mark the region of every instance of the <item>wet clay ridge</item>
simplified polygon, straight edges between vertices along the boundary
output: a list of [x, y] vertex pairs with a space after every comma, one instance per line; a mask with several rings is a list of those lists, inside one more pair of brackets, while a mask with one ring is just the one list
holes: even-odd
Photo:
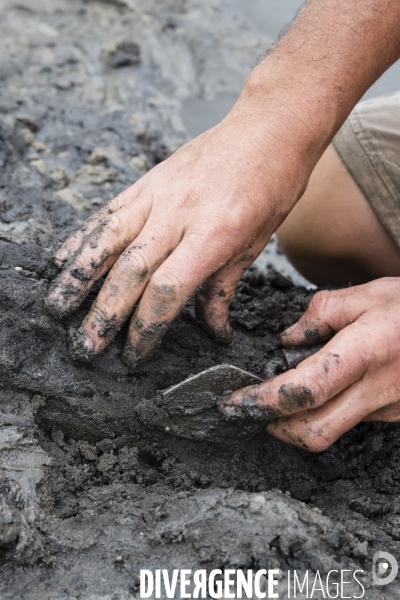
[[[0, 598], [7, 600], [130, 600], [138, 596], [138, 568], [290, 568], [319, 570], [369, 568], [375, 549], [397, 552], [400, 538], [399, 470], [400, 436], [397, 426], [361, 425], [320, 456], [287, 447], [262, 432], [229, 447], [181, 438], [151, 424], [143, 410], [159, 391], [203, 369], [226, 362], [262, 376], [266, 360], [277, 357], [277, 333], [296, 320], [308, 304], [312, 293], [293, 286], [271, 271], [268, 277], [253, 270], [244, 277], [232, 306], [233, 344], [227, 347], [214, 342], [199, 325], [189, 304], [166, 336], [160, 351], [151, 361], [131, 373], [120, 360], [124, 329], [103, 355], [87, 365], [71, 360], [69, 333], [78, 327], [96, 293], [96, 288], [77, 313], [58, 323], [45, 310], [44, 299], [56, 271], [51, 257], [59, 243], [100, 206], [177, 148], [187, 138], [179, 113], [183, 99], [195, 93], [210, 99], [217, 92], [235, 93], [268, 42], [222, 11], [223, 0], [119, 0], [104, 2], [73, 0], [37, 0], [33, 2], [5, 0], [0, 7], [0, 436]], [[368, 588], [368, 600], [398, 598], [398, 588]]]

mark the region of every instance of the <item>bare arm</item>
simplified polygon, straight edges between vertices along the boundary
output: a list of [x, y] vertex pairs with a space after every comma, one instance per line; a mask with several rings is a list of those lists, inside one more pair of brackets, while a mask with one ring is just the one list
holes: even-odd
[[281, 117], [279, 133], [290, 136], [287, 141], [293, 144], [315, 164], [353, 108], [369, 88], [400, 56], [400, 4], [394, 0], [309, 0], [291, 28], [274, 50], [252, 74], [234, 111], [240, 112], [248, 104], [256, 112], [259, 124]]
[[229, 305], [238, 281], [302, 194], [315, 164], [352, 108], [367, 89], [400, 55], [400, 2], [396, 0], [310, 0], [292, 28], [275, 49], [253, 73], [233, 110], [219, 125], [189, 143], [104, 207], [64, 244], [56, 256], [63, 269], [48, 297], [48, 310], [57, 317], [69, 314], [83, 301], [95, 281], [110, 271], [96, 300], [74, 339], [75, 357], [88, 361], [105, 348], [137, 306], [131, 320], [124, 360], [133, 367], [157, 348], [167, 328], [187, 300], [201, 287], [197, 302], [197, 315], [220, 342], [230, 342]]

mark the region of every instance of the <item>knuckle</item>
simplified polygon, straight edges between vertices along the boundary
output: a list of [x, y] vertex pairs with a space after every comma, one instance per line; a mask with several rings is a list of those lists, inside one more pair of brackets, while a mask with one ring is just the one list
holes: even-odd
[[182, 280], [176, 272], [165, 269], [160, 269], [155, 272], [151, 278], [150, 283], [153, 290], [159, 296], [163, 296], [171, 300], [178, 298], [183, 287]]
[[308, 406], [320, 406], [326, 399], [330, 397], [331, 391], [331, 387], [330, 380], [322, 365], [318, 365], [318, 368], [310, 368], [306, 370], [304, 366], [304, 372], [299, 371], [299, 376], [296, 380], [296, 387], [298, 388], [310, 390]]
[[126, 279], [130, 280], [137, 284], [143, 283], [148, 276], [151, 267], [148, 259], [144, 252], [137, 249], [135, 250], [129, 248], [122, 253], [121, 257], [118, 261], [118, 278], [123, 280]]
[[108, 217], [107, 222], [107, 229], [108, 233], [118, 238], [123, 236], [125, 232], [126, 226], [124, 221], [119, 217], [118, 213], [113, 213]]
[[315, 294], [310, 303], [308, 311], [314, 315], [314, 316], [322, 318], [328, 313], [329, 307], [332, 300], [332, 292], [324, 290]]
[[310, 303], [310, 309], [320, 312], [326, 305], [328, 301], [329, 292], [325, 290], [316, 293], [313, 297]]
[[108, 214], [114, 213], [114, 211], [117, 211], [123, 204], [123, 202], [124, 198], [122, 193], [120, 193], [108, 202], [106, 204], [104, 208]]
[[313, 396], [317, 405], [320, 405], [324, 402], [331, 398], [331, 397], [334, 392], [332, 385], [332, 377], [329, 377], [329, 373], [326, 372], [323, 363], [319, 363], [316, 371], [313, 370], [309, 375], [306, 385], [312, 390]]
[[306, 438], [305, 442], [307, 446], [308, 450], [314, 453], [320, 453], [326, 451], [332, 444], [334, 442], [325, 436], [320, 432], [315, 432], [313, 431], [310, 435], [310, 437]]

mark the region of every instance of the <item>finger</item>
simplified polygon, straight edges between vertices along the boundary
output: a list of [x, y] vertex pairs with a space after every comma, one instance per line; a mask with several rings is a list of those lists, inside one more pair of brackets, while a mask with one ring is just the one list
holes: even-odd
[[367, 416], [364, 421], [370, 422], [374, 421], [387, 422], [400, 422], [400, 401], [391, 405], [381, 408]]
[[313, 345], [327, 340], [337, 332], [343, 329], [356, 320], [376, 302], [376, 297], [371, 297], [370, 293], [366, 293], [370, 288], [364, 285], [340, 290], [318, 292], [312, 299], [309, 306], [298, 322], [282, 333], [281, 340], [284, 345]]
[[291, 370], [258, 386], [252, 386], [236, 392], [223, 401], [221, 407], [228, 417], [236, 418], [241, 417], [250, 417], [250, 413], [256, 406], [268, 415], [273, 413], [275, 417], [294, 414], [309, 409], [314, 409], [321, 406], [345, 389], [362, 378], [367, 370], [375, 365], [380, 366], [387, 357], [380, 354], [376, 356], [370, 346], [364, 343], [371, 336], [375, 336], [376, 347], [381, 348], [380, 341], [381, 333], [377, 327], [374, 332], [371, 325], [358, 323], [350, 326], [338, 334], [321, 350], [298, 365], [296, 369]]
[[72, 349], [74, 358], [81, 360], [89, 360], [105, 349], [120, 328], [130, 315], [147, 285], [149, 279], [160, 264], [165, 260], [179, 240], [175, 231], [175, 237], [171, 237], [170, 231], [163, 230], [159, 225], [149, 221], [136, 239], [120, 256], [111, 270], [89, 312], [79, 329], [72, 334]]
[[199, 320], [208, 333], [218, 342], [227, 344], [231, 343], [233, 334], [229, 321], [229, 310], [231, 301], [234, 297], [237, 285], [244, 273], [252, 264], [255, 256], [249, 257], [247, 253], [219, 270], [202, 285], [196, 297], [196, 315]]
[[70, 314], [78, 308], [90, 291], [96, 281], [103, 277], [116, 261], [121, 252], [138, 236], [146, 221], [150, 203], [144, 194], [133, 211], [130, 205], [122, 208], [104, 218], [88, 237], [81, 247], [53, 283], [46, 301], [47, 310], [56, 317], [62, 317]]
[[[342, 435], [360, 422], [367, 420], [370, 413], [377, 414], [381, 411], [390, 410], [399, 415], [399, 406], [388, 386], [383, 393], [380, 386], [371, 377], [367, 377], [343, 391], [320, 408], [303, 412], [296, 415], [279, 419], [269, 424], [267, 428], [268, 432], [275, 437], [289, 444], [315, 452], [320, 452], [325, 450], [330, 446]], [[387, 368], [386, 374], [390, 379], [393, 368]]]
[[111, 215], [116, 212], [130, 202], [134, 201], [139, 196], [142, 186], [137, 183], [132, 186], [108, 202], [104, 206], [88, 219], [84, 222], [82, 226], [69, 237], [62, 245], [56, 253], [54, 259], [55, 264], [60, 268], [79, 250], [85, 241], [95, 229], [96, 229]]
[[[199, 285], [211, 275], [227, 258], [218, 248], [210, 249], [210, 244], [199, 246], [197, 240], [187, 235], [171, 255], [152, 276], [135, 313], [131, 320], [128, 337], [123, 357], [125, 363], [133, 367], [150, 356], [157, 350], [168, 327], [180, 312], [183, 306], [194, 294]], [[229, 253], [228, 248], [223, 251]]]

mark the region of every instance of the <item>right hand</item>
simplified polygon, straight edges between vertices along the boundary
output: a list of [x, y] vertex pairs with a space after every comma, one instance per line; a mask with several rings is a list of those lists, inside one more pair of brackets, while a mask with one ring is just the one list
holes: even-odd
[[92, 216], [79, 230], [66, 241], [56, 255], [57, 264], [63, 268], [47, 299], [47, 308], [55, 316], [62, 317], [76, 310], [97, 280], [109, 273], [98, 295], [75, 338], [75, 357], [87, 361], [104, 350], [133, 311], [124, 357], [126, 363], [133, 366], [150, 355], [158, 347], [167, 328], [191, 296], [198, 290], [197, 315], [220, 342], [229, 343], [232, 335], [229, 323], [229, 305], [238, 282], [305, 189], [313, 163], [291, 139], [290, 120], [271, 108], [262, 114], [251, 99], [241, 98], [229, 116], [217, 126], [187, 144]]

